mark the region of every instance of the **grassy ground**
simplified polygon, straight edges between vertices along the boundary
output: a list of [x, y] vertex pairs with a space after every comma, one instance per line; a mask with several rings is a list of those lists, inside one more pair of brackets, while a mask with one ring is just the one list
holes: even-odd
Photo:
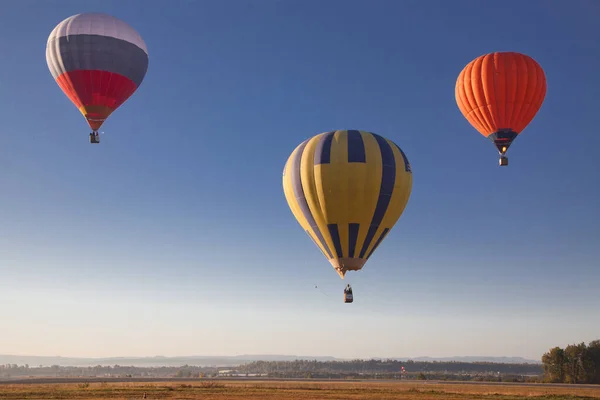
[[193, 381], [184, 383], [134, 383], [26, 384], [0, 385], [0, 399], [22, 400], [35, 399], [45, 400], [52, 399], [142, 399], [145, 392], [148, 399], [225, 400], [325, 400], [329, 399], [346, 400], [360, 399], [373, 400], [389, 400], [393, 399], [408, 400], [476, 400], [480, 399], [493, 400], [555, 400], [600, 399], [600, 388], [536, 387], [512, 385], [505, 386], [453, 384], [401, 383], [355, 382], [238, 382]]

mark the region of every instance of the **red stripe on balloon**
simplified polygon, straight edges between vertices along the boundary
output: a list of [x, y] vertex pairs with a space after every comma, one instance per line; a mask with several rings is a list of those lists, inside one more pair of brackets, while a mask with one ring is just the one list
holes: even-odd
[[119, 74], [98, 70], [76, 70], [61, 74], [56, 78], [56, 82], [77, 108], [84, 106], [102, 106], [110, 108], [114, 110], [122, 104], [136, 91], [137, 87], [133, 81]]

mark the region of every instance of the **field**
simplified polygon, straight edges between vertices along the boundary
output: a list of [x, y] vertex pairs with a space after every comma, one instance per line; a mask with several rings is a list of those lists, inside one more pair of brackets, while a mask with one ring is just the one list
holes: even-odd
[[160, 399], [253, 400], [325, 400], [329, 399], [346, 400], [356, 399], [379, 400], [399, 399], [404, 400], [475, 400], [479, 399], [500, 400], [551, 400], [600, 399], [600, 387], [578, 385], [577, 387], [562, 385], [477, 384], [424, 382], [383, 382], [369, 381], [355, 382], [295, 381], [219, 381], [197, 380], [184, 382], [124, 382], [36, 383], [0, 384], [0, 399], [22, 400], [31, 399], [142, 399], [145, 393], [148, 399]]

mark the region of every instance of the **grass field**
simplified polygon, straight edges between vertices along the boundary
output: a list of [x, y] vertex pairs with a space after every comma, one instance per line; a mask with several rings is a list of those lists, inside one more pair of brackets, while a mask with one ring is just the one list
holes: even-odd
[[354, 399], [385, 400], [395, 399], [408, 400], [454, 400], [458, 399], [471, 400], [483, 399], [496, 400], [515, 400], [524, 399], [535, 400], [600, 399], [600, 388], [589, 387], [581, 388], [542, 386], [444, 384], [432, 383], [329, 382], [271, 382], [265, 381], [247, 382], [191, 381], [189, 382], [119, 383], [94, 383], [12, 384], [0, 385], [0, 399], [22, 400], [29, 399], [142, 399], [145, 392], [148, 399], [187, 399], [226, 400], [230, 399], [269, 400], [325, 400], [329, 399], [348, 400]]

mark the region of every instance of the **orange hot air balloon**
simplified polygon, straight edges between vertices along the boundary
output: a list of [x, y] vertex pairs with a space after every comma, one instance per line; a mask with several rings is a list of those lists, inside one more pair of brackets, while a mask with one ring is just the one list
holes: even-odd
[[500, 166], [508, 166], [508, 160], [505, 154], [509, 147], [515, 139], [533, 119], [541, 107], [546, 94], [546, 80], [544, 72], [540, 65], [531, 57], [517, 52], [495, 52], [478, 57], [465, 66], [458, 77], [455, 88], [455, 96], [458, 107], [467, 120], [483, 135], [494, 143], [500, 154]]

